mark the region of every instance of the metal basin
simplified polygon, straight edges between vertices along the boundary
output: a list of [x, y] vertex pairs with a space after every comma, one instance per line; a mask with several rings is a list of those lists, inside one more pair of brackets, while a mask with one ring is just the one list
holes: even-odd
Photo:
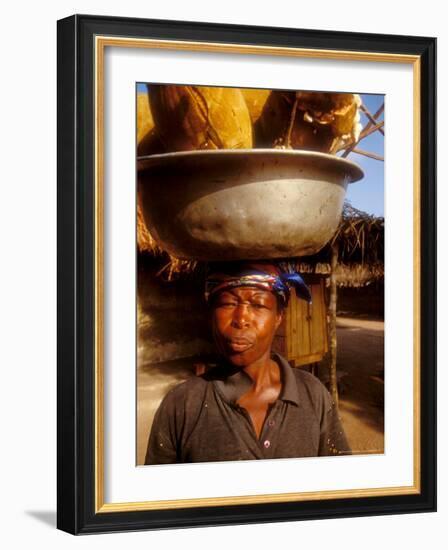
[[347, 185], [362, 178], [364, 174], [356, 164], [329, 154], [296, 150], [255, 149], [249, 150], [215, 150], [171, 153], [138, 158], [139, 191], [144, 218], [150, 232], [162, 248], [180, 259], [214, 260], [265, 259], [302, 256], [316, 253], [327, 243], [334, 233], [340, 220]]

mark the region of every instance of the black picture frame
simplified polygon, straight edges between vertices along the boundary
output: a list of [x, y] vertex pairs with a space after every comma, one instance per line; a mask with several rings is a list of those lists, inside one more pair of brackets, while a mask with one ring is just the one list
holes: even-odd
[[[247, 26], [78, 15], [58, 21], [58, 169], [58, 357], [57, 410], [58, 460], [57, 527], [72, 534], [285, 521], [436, 511], [436, 94], [436, 42], [434, 38]], [[355, 52], [367, 52], [417, 56], [420, 62], [420, 214], [421, 254], [419, 259], [421, 287], [420, 300], [420, 427], [420, 491], [416, 494], [361, 497], [337, 499], [149, 510], [97, 512], [95, 502], [96, 479], [95, 460], [95, 289], [95, 134], [94, 49], [95, 37], [100, 35], [180, 41], [188, 41]]]

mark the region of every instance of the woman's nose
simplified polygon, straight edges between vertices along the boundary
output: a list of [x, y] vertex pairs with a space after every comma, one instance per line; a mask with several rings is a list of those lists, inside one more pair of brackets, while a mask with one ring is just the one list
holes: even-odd
[[239, 303], [235, 309], [233, 315], [232, 321], [235, 327], [242, 328], [250, 323], [250, 317], [251, 313], [249, 304], [243, 303]]

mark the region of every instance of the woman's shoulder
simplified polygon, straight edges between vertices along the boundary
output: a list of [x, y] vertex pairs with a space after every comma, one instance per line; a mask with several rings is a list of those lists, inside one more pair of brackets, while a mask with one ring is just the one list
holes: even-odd
[[296, 381], [300, 400], [309, 400], [313, 405], [315, 409], [324, 410], [331, 408], [332, 402], [331, 396], [325, 385], [320, 381], [318, 377], [303, 369], [299, 368], [292, 368]]
[[292, 368], [295, 376], [298, 383], [306, 386], [320, 392], [324, 390], [327, 391], [323, 383], [319, 379], [318, 377], [302, 368]]
[[170, 396], [178, 398], [189, 395], [189, 394], [199, 392], [203, 389], [206, 383], [202, 376], [198, 376], [193, 374], [186, 379], [174, 385], [170, 388], [166, 394], [166, 397]]

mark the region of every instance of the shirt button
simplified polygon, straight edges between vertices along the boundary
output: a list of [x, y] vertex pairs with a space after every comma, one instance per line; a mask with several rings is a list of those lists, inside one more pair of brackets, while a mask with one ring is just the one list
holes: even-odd
[[268, 424], [271, 428], [272, 427], [275, 425], [275, 421], [271, 419], [272, 420], [269, 420]]
[[264, 446], [267, 450], [269, 448], [271, 444], [269, 440], [265, 440], [264, 442]]

